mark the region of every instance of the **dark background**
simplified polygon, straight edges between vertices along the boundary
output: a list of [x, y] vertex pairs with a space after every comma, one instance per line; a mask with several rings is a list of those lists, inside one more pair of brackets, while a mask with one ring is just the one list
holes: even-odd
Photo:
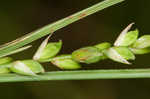
[[[0, 99], [63, 99], [139, 99], [150, 98], [150, 79], [127, 79], [125, 80], [95, 80], [73, 81], [53, 81], [35, 82], [13, 83], [0, 83]], [[51, 41], [57, 41], [62, 38], [63, 42], [63, 48], [60, 54], [65, 53], [70, 53], [74, 50], [84, 46], [93, 45], [105, 41], [111, 42], [112, 43], [119, 34], [123, 28], [125, 28], [129, 23], [134, 22], [136, 23], [132, 29], [138, 28], [140, 31], [140, 35], [149, 34], [150, 32], [149, 23], [150, 25], [150, 12], [149, 14], [150, 6], [150, 0], [127, 0], [122, 3], [106, 9], [72, 24], [56, 32], [51, 39]], [[15, 39], [21, 36], [52, 22], [56, 21], [67, 16], [88, 7], [102, 0], [0, 0], [0, 44], [2, 44]], [[87, 65], [84, 64], [83, 69], [108, 69], [131, 68], [149, 68], [150, 64], [149, 60], [150, 54], [138, 56], [131, 66], [113, 62], [109, 60], [99, 62], [99, 63]], [[32, 43], [33, 48], [18, 54], [11, 56], [17, 59], [26, 59], [31, 58], [34, 53], [41, 42], [44, 38]], [[46, 70], [53, 71], [59, 70], [59, 69], [50, 64], [45, 64], [44, 63]]]

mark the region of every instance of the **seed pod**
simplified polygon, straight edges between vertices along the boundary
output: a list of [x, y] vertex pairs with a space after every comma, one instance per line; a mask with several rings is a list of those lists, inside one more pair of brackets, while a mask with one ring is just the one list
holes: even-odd
[[73, 60], [77, 61], [78, 62], [90, 64], [91, 63], [95, 63], [103, 59], [103, 55], [104, 57], [103, 53], [100, 52], [98, 48], [94, 47], [84, 47], [86, 48], [81, 48], [73, 52], [72, 55]]
[[133, 23], [129, 25], [128, 24], [127, 28], [124, 29], [121, 33], [117, 39], [114, 44], [114, 46], [128, 46], [132, 44], [137, 40], [139, 32], [138, 30], [128, 32], [128, 30], [132, 27]]
[[80, 64], [73, 60], [72, 61], [71, 55], [60, 55], [62, 56], [58, 56], [54, 58], [53, 58], [51, 62], [58, 67], [62, 69], [77, 69], [81, 68]]
[[56, 55], [60, 50], [62, 46], [62, 41], [57, 42], [49, 43], [48, 42], [49, 37], [47, 38], [43, 41], [41, 45], [34, 56], [33, 59], [41, 62], [47, 60], [48, 60], [53, 57], [56, 56]]
[[2, 57], [4, 58], [0, 58], [0, 66], [2, 64], [6, 64], [12, 62], [13, 59], [9, 57]]
[[13, 59], [9, 57], [2, 57], [4, 58], [0, 58], [0, 74], [9, 73], [10, 71], [9, 69], [10, 65], [10, 61], [11, 63]]
[[133, 44], [134, 45], [130, 47], [136, 48], [140, 48], [138, 49], [143, 48], [145, 48], [150, 47], [150, 35], [145, 35], [141, 37]]
[[10, 70], [8, 68], [4, 67], [1, 67], [0, 65], [0, 74], [5, 74], [10, 73]]
[[26, 75], [36, 75], [38, 73], [44, 73], [44, 69], [41, 65], [41, 63], [40, 65], [37, 61], [31, 60], [25, 60], [21, 61], [14, 61], [16, 62], [12, 63], [12, 66], [10, 68], [11, 71], [19, 74]]
[[111, 44], [107, 42], [102, 42], [104, 43], [101, 43], [94, 46], [96, 47], [100, 50], [98, 51], [102, 51], [111, 47]]
[[12, 65], [10, 64], [1, 64], [0, 67], [0, 74], [5, 74], [10, 72], [9, 67]]
[[[105, 50], [111, 47], [111, 44], [107, 42], [103, 42], [103, 43], [98, 44], [93, 47], [97, 47], [99, 50], [99, 51], [103, 53]], [[102, 59], [102, 60], [107, 59], [107, 56], [103, 54]]]
[[134, 54], [126, 47], [111, 47], [113, 48], [109, 48], [109, 49], [105, 51], [106, 56], [115, 61], [118, 62], [126, 64], [132, 64], [127, 61], [128, 60], [134, 60], [135, 58]]
[[134, 48], [130, 48], [131, 51], [135, 54], [145, 54], [150, 53], [150, 47], [146, 48], [141, 48], [143, 49]]

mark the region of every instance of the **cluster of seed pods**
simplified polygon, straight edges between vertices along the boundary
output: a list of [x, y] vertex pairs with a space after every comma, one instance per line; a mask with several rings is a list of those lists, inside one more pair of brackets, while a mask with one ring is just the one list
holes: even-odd
[[109, 59], [110, 59], [117, 62], [127, 64], [132, 64], [128, 61], [131, 60], [135, 60], [135, 54], [145, 54], [150, 53], [150, 35], [145, 35], [138, 38], [139, 32], [138, 30], [130, 31], [129, 31], [133, 24], [134, 23], [132, 23], [125, 28], [118, 37], [114, 44], [114, 45], [109, 44], [111, 43], [105, 42], [95, 45], [81, 48], [76, 50], [70, 54], [66, 54], [57, 56], [62, 46], [62, 41], [56, 42], [52, 42], [48, 43], [49, 38], [50, 36], [45, 39], [40, 46], [33, 57], [33, 59], [27, 60], [21, 60], [13, 61], [13, 59], [9, 57], [0, 58], [0, 73], [9, 73], [13, 72], [18, 74], [27, 75], [36, 75], [40, 73], [44, 73], [45, 71], [43, 67], [40, 63], [46, 62], [50, 62], [59, 68], [64, 69], [77, 69], [81, 68], [80, 62], [81, 63], [89, 64], [98, 62], [102, 60]]

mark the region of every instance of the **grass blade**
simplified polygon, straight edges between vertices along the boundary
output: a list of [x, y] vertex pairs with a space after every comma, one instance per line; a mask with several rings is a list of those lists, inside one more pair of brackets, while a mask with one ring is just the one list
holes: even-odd
[[32, 45], [30, 45], [28, 46], [22, 47], [11, 51], [7, 53], [5, 53], [2, 55], [0, 56], [2, 57], [14, 54], [21, 52], [28, 49], [32, 47]]
[[17, 82], [34, 81], [40, 81], [57, 80], [82, 80], [99, 79], [120, 79], [143, 78], [150, 78], [150, 69], [121, 69], [119, 70], [90, 70], [82, 71], [84, 70], [76, 71], [62, 71], [52, 72], [48, 72], [44, 74], [35, 76], [23, 76], [15, 74], [1, 74], [0, 77], [0, 82]]
[[48, 25], [42, 28], [28, 34], [13, 41], [5, 44], [1, 46], [0, 47], [0, 57], [8, 55], [5, 53], [10, 53], [12, 51], [21, 47], [38, 39], [51, 33], [55, 32], [55, 31], [60, 29], [68, 25], [85, 17], [95, 13], [103, 9], [113, 5], [121, 2], [125, 0], [105, 0], [86, 9], [76, 13], [70, 16], [58, 21]]

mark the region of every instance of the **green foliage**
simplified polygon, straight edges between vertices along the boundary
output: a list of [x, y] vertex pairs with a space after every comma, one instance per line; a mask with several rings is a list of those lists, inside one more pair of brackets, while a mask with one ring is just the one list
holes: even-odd
[[23, 46], [28, 44], [34, 41], [47, 35], [49, 35], [58, 30], [64, 27], [69, 25], [70, 24], [79, 20], [86, 17], [99, 11], [104, 9], [121, 2], [125, 0], [105, 0], [103, 1], [98, 3], [90, 7], [76, 13], [65, 18], [55, 22], [51, 24], [46, 25], [46, 26], [35, 31], [28, 34], [13, 41], [5, 44], [1, 46], [0, 47], [0, 57], [2, 57], [12, 54], [12, 52], [16, 52], [17, 49], [18, 51], [18, 48], [23, 47]]
[[[135, 60], [135, 55], [133, 54], [142, 54], [149, 53], [150, 51], [147, 41], [149, 35], [141, 37], [145, 40], [140, 43], [138, 43], [138, 46], [144, 46], [149, 48], [135, 48], [135, 45], [133, 48], [133, 45], [137, 44], [137, 42], [139, 42], [139, 38], [137, 41], [138, 32], [137, 30], [133, 31], [129, 31], [129, 29], [128, 27], [132, 25], [130, 24], [125, 30], [123, 30], [116, 41], [114, 42], [123, 41], [123, 43], [117, 43], [117, 45], [117, 46], [113, 46], [111, 48], [111, 44], [107, 42], [97, 44], [93, 46], [85, 47], [78, 49], [72, 52], [71, 54], [65, 55], [56, 56], [60, 50], [62, 46], [62, 41], [50, 43], [48, 43], [49, 36], [43, 41], [33, 58], [35, 60], [30, 60], [16, 61], [11, 63], [7, 69], [10, 68], [11, 71], [19, 74], [28, 75], [35, 75], [38, 73], [44, 73], [44, 69], [42, 68], [41, 64], [36, 61], [46, 62], [50, 62], [59, 68], [64, 69], [77, 69], [81, 68], [81, 67], [80, 63], [84, 63], [89, 64], [98, 62], [105, 59], [110, 59], [114, 61], [126, 64], [132, 64], [127, 60]], [[3, 61], [6, 62], [10, 60], [11, 62], [10, 58], [2, 58]], [[129, 46], [127, 46], [123, 45], [121, 44], [125, 44]], [[125, 31], [126, 29], [130, 32]], [[120, 44], [120, 46], [119, 47], [118, 45]], [[145, 43], [146, 45], [146, 46], [144, 45]]]
[[[138, 30], [132, 31], [128, 30], [132, 27], [133, 23], [123, 30], [117, 39], [114, 44], [111, 48], [111, 44], [107, 42], [88, 47], [81, 48], [75, 51], [69, 55], [64, 55], [56, 56], [60, 50], [62, 45], [62, 42], [48, 43], [48, 40], [50, 36], [45, 40], [43, 42], [36, 53], [33, 58], [33, 60], [25, 60], [10, 62], [5, 62], [10, 60], [8, 59], [4, 59], [0, 61], [5, 63], [7, 64], [1, 64], [0, 69], [0, 73], [2, 72], [3, 73], [14, 72], [18, 74], [27, 75], [31, 75], [28, 77], [22, 76], [18, 76], [19, 78], [18, 79], [16, 75], [11, 74], [5, 75], [7, 74], [2, 74], [4, 75], [0, 81], [0, 82], [15, 81], [24, 81], [47, 80], [54, 80], [77, 79], [88, 79], [111, 78], [128, 78], [132, 77], [136, 78], [137, 77], [141, 78], [143, 77], [147, 77], [143, 72], [148, 72], [145, 70], [113, 70], [86, 71], [78, 71], [62, 72], [44, 73], [44, 69], [40, 63], [38, 62], [50, 62], [62, 69], [78, 69], [81, 67], [80, 63], [85, 63], [89, 64], [97, 62], [104, 59], [110, 59], [120, 63], [131, 64], [127, 61], [130, 60], [134, 60], [135, 58], [134, 54], [144, 54], [150, 52], [149, 50], [150, 45], [149, 43], [150, 39], [150, 35], [144, 36], [142, 37], [137, 40], [138, 36]], [[9, 55], [22, 51], [31, 47], [31, 46], [22, 47], [38, 39], [54, 32], [68, 25], [85, 17], [95, 13], [103, 9], [123, 1], [125, 0], [106, 0], [104, 1], [99, 3], [93, 6], [72, 15], [68, 17], [48, 25], [40, 29], [30, 33], [9, 43], [0, 46], [0, 57], [2, 58]], [[138, 76], [133, 75], [131, 72], [132, 71], [135, 73], [133, 74], [138, 74]], [[38, 75], [36, 74], [41, 73], [45, 75]], [[139, 75], [140, 73], [142, 74], [143, 73], [143, 76]], [[74, 73], [77, 76], [73, 77]], [[2, 69], [4, 66], [5, 70]]]

